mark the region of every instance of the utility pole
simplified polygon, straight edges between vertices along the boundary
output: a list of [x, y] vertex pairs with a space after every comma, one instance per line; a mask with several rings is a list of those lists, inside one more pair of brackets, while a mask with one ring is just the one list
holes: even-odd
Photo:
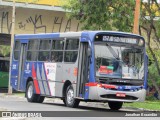
[[8, 94], [12, 94], [12, 90], [11, 81], [11, 72], [12, 68], [11, 64], [12, 58], [12, 53], [14, 40], [15, 28], [15, 0], [13, 0], [13, 4], [12, 13], [12, 27], [11, 38], [11, 42], [10, 55], [10, 63], [9, 76], [8, 90]]
[[138, 34], [139, 34], [139, 25], [140, 11], [140, 4], [141, 0], [136, 0], [136, 3], [134, 16], [134, 20], [133, 33]]

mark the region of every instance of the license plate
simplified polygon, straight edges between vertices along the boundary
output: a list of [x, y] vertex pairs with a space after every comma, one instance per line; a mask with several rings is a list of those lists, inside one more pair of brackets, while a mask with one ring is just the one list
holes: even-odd
[[116, 96], [119, 97], [126, 97], [126, 94], [124, 93], [116, 93]]

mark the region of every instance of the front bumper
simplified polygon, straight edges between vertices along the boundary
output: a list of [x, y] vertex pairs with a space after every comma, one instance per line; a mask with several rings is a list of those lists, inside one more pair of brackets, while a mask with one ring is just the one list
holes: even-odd
[[[94, 87], [89, 87], [89, 99], [91, 100], [106, 101], [114, 101], [129, 102], [139, 102], [137, 101], [141, 102], [145, 100], [146, 92], [146, 90], [145, 89], [141, 89], [137, 91], [125, 91], [111, 90], [102, 88], [97, 86], [92, 86]], [[126, 97], [117, 97], [116, 94], [119, 93], [123, 93], [121, 94], [125, 93]]]

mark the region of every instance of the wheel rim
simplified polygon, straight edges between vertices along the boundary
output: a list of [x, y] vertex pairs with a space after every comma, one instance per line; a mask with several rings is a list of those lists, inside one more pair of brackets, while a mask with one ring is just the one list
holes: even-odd
[[68, 104], [72, 104], [74, 99], [74, 94], [73, 89], [69, 89], [67, 95], [67, 100]]
[[31, 98], [33, 94], [33, 86], [31, 84], [28, 88], [28, 98]]

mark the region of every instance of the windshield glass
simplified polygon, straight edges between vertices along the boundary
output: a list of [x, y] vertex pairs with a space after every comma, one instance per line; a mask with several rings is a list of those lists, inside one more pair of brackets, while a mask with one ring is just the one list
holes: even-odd
[[95, 43], [95, 62], [96, 72], [96, 76], [101, 77], [99, 76], [114, 78], [133, 79], [143, 79], [144, 75], [144, 59], [143, 61], [144, 54], [142, 49], [140, 48], [123, 46], [116, 46], [108, 44], [104, 43]]

